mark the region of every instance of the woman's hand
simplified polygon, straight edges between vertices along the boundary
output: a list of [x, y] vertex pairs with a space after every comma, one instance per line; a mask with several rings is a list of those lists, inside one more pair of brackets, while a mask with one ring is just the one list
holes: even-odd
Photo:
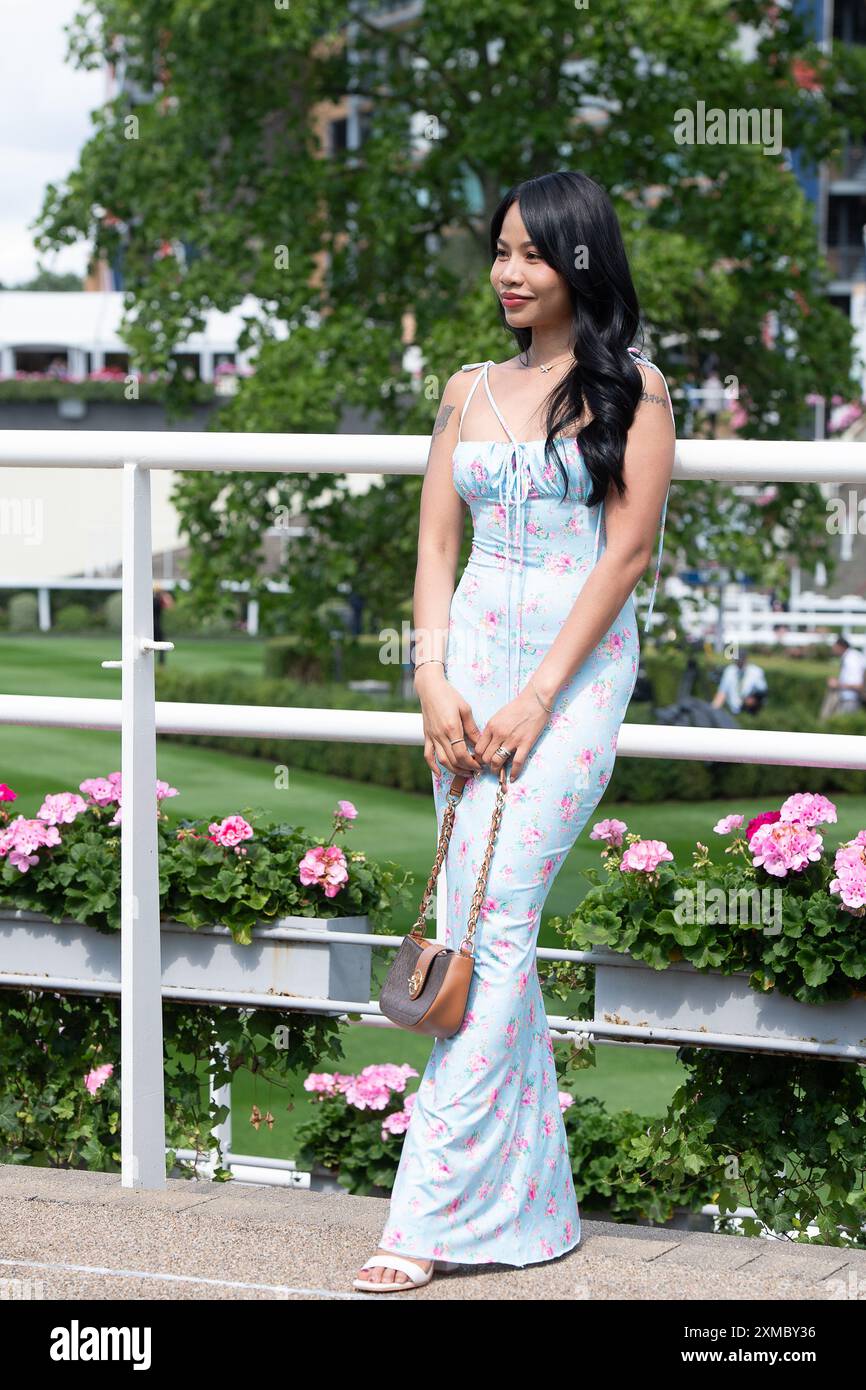
[[527, 687], [493, 715], [475, 742], [475, 755], [482, 763], [498, 772], [503, 764], [502, 756], [496, 757], [496, 750], [501, 746], [513, 753], [508, 780], [513, 782], [519, 776], [528, 755], [549, 720], [549, 714], [542, 706], [531, 688]]
[[421, 701], [424, 732], [424, 758], [433, 773], [440, 773], [436, 759], [453, 773], [474, 775], [483, 771], [479, 761], [470, 754], [467, 741], [476, 742], [479, 731], [468, 702], [447, 680], [439, 663], [425, 663], [425, 674], [417, 673], [415, 678], [416, 690]]

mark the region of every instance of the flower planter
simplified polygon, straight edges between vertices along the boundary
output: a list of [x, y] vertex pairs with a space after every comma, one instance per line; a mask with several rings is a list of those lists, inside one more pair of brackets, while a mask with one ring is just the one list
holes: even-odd
[[327, 1167], [319, 1163], [314, 1163], [310, 1170], [310, 1179], [309, 1190], [334, 1195], [349, 1195], [347, 1189], [339, 1184], [338, 1177], [338, 1170]]
[[[716, 1220], [712, 1214], [696, 1211], [684, 1206], [675, 1206], [673, 1214], [669, 1219], [663, 1222], [652, 1221], [643, 1217], [629, 1217], [628, 1224], [650, 1227], [659, 1230], [663, 1229], [714, 1232], [716, 1228]], [[582, 1218], [588, 1221], [593, 1221], [613, 1223], [614, 1219], [608, 1209], [592, 1209], [580, 1203], [580, 1213]]]
[[866, 1000], [858, 998], [827, 1004], [805, 1004], [775, 991], [761, 992], [750, 988], [748, 973], [724, 974], [716, 970], [700, 971], [687, 962], [675, 962], [659, 971], [625, 954], [594, 945], [591, 953], [595, 967], [595, 1020], [675, 1032], [742, 1036], [744, 1046], [751, 1037], [788, 1043], [819, 1043], [832, 1049], [830, 1055], [852, 1056], [851, 1049], [866, 1058]]
[[[367, 916], [320, 919], [290, 916], [253, 928], [251, 945], [236, 945], [227, 926], [193, 928], [167, 920], [161, 923], [162, 985], [198, 988], [227, 993], [268, 993], [369, 1002], [371, 985], [371, 948], [359, 944], [306, 942], [286, 937], [287, 929], [368, 933], [371, 925]], [[120, 983], [120, 933], [105, 934], [72, 919], [55, 924], [43, 914], [0, 908], [0, 971], [97, 984]]]
[[[310, 1181], [309, 1190], [335, 1195], [347, 1196], [351, 1195], [346, 1187], [342, 1186], [338, 1181], [339, 1168], [331, 1168], [315, 1162], [310, 1171]], [[389, 1188], [374, 1184], [365, 1195], [373, 1197], [390, 1199], [392, 1194]]]

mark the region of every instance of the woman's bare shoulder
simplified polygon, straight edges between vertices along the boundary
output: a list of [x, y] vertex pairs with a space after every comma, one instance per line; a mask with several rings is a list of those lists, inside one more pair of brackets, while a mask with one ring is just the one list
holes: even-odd
[[[448, 377], [442, 390], [433, 431], [434, 437], [443, 432], [456, 412], [461, 412], [465, 404], [476, 373], [466, 370], [461, 366]], [[481, 366], [482, 364], [470, 365]]]

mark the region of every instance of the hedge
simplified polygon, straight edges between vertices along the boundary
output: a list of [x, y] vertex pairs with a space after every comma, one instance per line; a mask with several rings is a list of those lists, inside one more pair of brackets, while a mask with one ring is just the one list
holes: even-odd
[[[725, 800], [745, 797], [777, 800], [799, 790], [866, 793], [866, 772], [841, 769], [684, 760], [618, 757], [606, 795], [608, 800], [644, 803], [663, 800]], [[273, 763], [349, 777], [355, 780], [429, 794], [431, 774], [420, 747], [363, 743], [206, 735], [161, 735], [194, 744], [260, 757]], [[420, 713], [420, 703], [391, 694], [375, 697], [340, 686], [251, 677], [232, 670], [192, 676], [158, 668], [155, 676], [159, 700], [196, 703], [235, 704]], [[820, 725], [811, 710], [790, 701], [779, 707], [770, 705], [752, 719], [743, 718], [741, 728], [866, 734], [866, 711], [836, 716]], [[632, 724], [656, 723], [651, 706], [632, 701], [625, 719]]]

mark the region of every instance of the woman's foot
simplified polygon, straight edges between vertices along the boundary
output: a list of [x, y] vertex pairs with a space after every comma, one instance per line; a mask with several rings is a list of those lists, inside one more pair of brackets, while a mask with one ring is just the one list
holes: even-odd
[[[412, 1282], [407, 1274], [399, 1269], [376, 1266], [374, 1268], [358, 1270], [357, 1277], [366, 1282], [404, 1283], [408, 1284]], [[409, 1260], [425, 1272], [429, 1272], [434, 1262], [430, 1259], [420, 1259], [400, 1253], [402, 1258]], [[384, 1256], [394, 1253], [380, 1247], [373, 1253]]]

